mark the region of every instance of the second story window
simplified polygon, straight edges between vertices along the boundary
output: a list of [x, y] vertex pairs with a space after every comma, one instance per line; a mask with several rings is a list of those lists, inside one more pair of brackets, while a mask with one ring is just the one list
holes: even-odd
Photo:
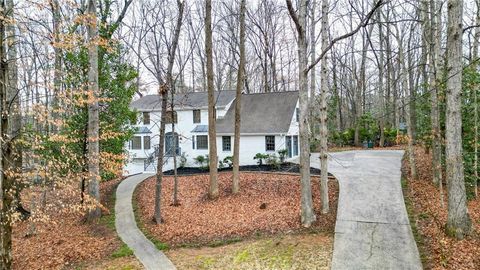
[[167, 113], [166, 111], [165, 119], [165, 123], [167, 124], [171, 124], [173, 120], [173, 123], [177, 123], [177, 112], [175, 111], [174, 110], [172, 114], [172, 111], [168, 111]]
[[143, 112], [143, 124], [146, 125], [150, 125], [150, 113], [148, 112]]
[[193, 110], [193, 123], [201, 123], [201, 111], [199, 110]]

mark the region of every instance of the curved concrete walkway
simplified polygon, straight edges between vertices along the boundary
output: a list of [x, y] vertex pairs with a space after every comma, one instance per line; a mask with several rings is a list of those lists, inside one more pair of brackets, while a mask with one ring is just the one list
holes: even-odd
[[[369, 150], [365, 151], [351, 151], [330, 153], [328, 167], [330, 172], [338, 179], [340, 188], [332, 264], [332, 269], [422, 269], [420, 257], [411, 229], [403, 197], [401, 185], [401, 162], [404, 152], [400, 151], [388, 150], [378, 151]], [[319, 155], [314, 153], [311, 159], [311, 166], [320, 168]]]
[[135, 255], [140, 261], [144, 265], [145, 269], [153, 269], [164, 270], [176, 269], [172, 262], [160, 251], [154, 246], [152, 242], [148, 240], [138, 228], [134, 216], [132, 204], [132, 199], [133, 193], [137, 185], [147, 178], [152, 176], [155, 174], [138, 174], [127, 178], [120, 183], [116, 192], [115, 215], [115, 226], [118, 234], [124, 243], [128, 245], [133, 251]]

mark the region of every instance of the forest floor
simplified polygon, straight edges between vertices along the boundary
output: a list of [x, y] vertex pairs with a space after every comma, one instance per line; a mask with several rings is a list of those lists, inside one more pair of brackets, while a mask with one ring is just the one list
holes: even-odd
[[219, 174], [219, 187], [220, 195], [217, 200], [209, 200], [206, 193], [208, 189], [209, 179], [208, 175], [183, 176], [178, 177], [180, 206], [172, 206], [173, 177], [165, 177], [162, 186], [163, 224], [157, 225], [152, 222], [154, 203], [154, 195], [155, 177], [148, 179], [138, 187], [135, 195], [137, 223], [157, 247], [164, 249], [166, 254], [179, 269], [249, 269], [253, 268], [264, 269], [289, 269], [293, 268], [308, 269], [312, 268], [328, 269], [331, 259], [338, 193], [338, 181], [329, 181], [331, 210], [327, 215], [320, 215], [319, 184], [319, 177], [312, 177], [312, 184], [314, 203], [318, 221], [309, 229], [302, 228], [300, 221], [300, 196], [299, 175], [265, 173], [241, 173], [241, 192], [236, 195], [231, 194], [230, 186], [232, 173], [223, 172]]
[[409, 174], [409, 168], [408, 159], [404, 159], [403, 166], [404, 175], [407, 177], [403, 182], [406, 205], [409, 212], [411, 225], [415, 236], [422, 260], [425, 269], [480, 269], [480, 199], [472, 200], [468, 202], [469, 211], [472, 221], [473, 232], [470, 236], [462, 240], [456, 240], [446, 235], [445, 230], [445, 226], [447, 218], [447, 208], [446, 185], [444, 185], [444, 199], [445, 207], [441, 206], [439, 189], [432, 183], [431, 154], [426, 152], [422, 147], [416, 147], [415, 153], [418, 175], [419, 176], [417, 180], [412, 179]]
[[49, 221], [36, 224], [35, 228], [36, 234], [30, 235], [31, 223], [26, 221], [15, 224], [13, 235], [13, 269], [117, 269], [124, 270], [143, 269], [141, 265], [133, 255], [130, 249], [121, 242], [115, 232], [113, 207], [115, 200], [114, 196], [116, 187], [122, 179], [119, 179], [101, 183], [101, 194], [104, 199], [103, 204], [109, 211], [104, 211], [103, 216], [97, 223], [85, 223], [81, 215], [70, 213], [62, 213], [57, 209], [48, 213]]

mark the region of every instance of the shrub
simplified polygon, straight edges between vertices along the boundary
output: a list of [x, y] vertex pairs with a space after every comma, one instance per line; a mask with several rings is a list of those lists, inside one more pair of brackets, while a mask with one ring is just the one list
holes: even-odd
[[185, 152], [182, 152], [181, 156], [180, 157], [179, 164], [179, 168], [184, 168], [186, 165], [187, 160], [187, 156]]
[[257, 164], [259, 165], [263, 165], [264, 161], [270, 156], [267, 154], [258, 153], [254, 156], [254, 160], [255, 159], [257, 160]]
[[229, 168], [232, 168], [233, 164], [233, 156], [228, 156], [223, 159], [223, 163]]
[[279, 158], [281, 163], [284, 163], [287, 155], [288, 154], [288, 150], [286, 149], [282, 149], [278, 151]]
[[195, 158], [194, 159], [195, 163], [199, 165], [200, 167], [204, 169], [208, 168], [209, 160], [209, 159], [208, 155], [200, 155]]
[[276, 169], [279, 169], [280, 167], [280, 163], [278, 158], [276, 154], [270, 154], [272, 155], [267, 155], [268, 157], [266, 159], [266, 164], [270, 165], [271, 166]]

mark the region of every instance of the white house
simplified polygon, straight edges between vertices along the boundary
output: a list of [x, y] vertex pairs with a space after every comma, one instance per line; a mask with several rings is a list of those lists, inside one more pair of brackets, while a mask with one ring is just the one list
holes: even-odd
[[[289, 158], [297, 156], [299, 151], [298, 136], [298, 91], [290, 92], [282, 92], [247, 94], [242, 94], [240, 149], [240, 165], [248, 165], [257, 164], [253, 157], [258, 153], [265, 153], [270, 154], [286, 148]], [[193, 92], [189, 93], [176, 94], [174, 98], [174, 111], [172, 115], [169, 101], [166, 128], [165, 147], [166, 161], [164, 165], [164, 171], [173, 168], [172, 157], [175, 151], [179, 162], [179, 156], [186, 156], [186, 166], [198, 166], [193, 159], [200, 155], [208, 155], [208, 109], [207, 92]], [[131, 174], [146, 171], [155, 171], [156, 165], [159, 137], [161, 105], [161, 97], [157, 95], [147, 95], [131, 103], [131, 108], [139, 112], [139, 120], [135, 126], [137, 131], [132, 139], [126, 146], [128, 150], [128, 159], [125, 169], [127, 174]], [[217, 128], [217, 150], [219, 161], [233, 154], [234, 117], [235, 101], [235, 91], [215, 91]], [[174, 133], [172, 133], [172, 120], [174, 124]]]

